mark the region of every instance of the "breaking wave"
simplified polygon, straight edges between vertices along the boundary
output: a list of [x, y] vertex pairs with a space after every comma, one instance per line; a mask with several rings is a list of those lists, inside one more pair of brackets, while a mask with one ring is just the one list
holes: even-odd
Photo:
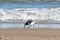
[[26, 20], [30, 19], [35, 20], [55, 20], [60, 21], [60, 8], [15, 8], [13, 9], [0, 9], [0, 20], [4, 21], [7, 20]]

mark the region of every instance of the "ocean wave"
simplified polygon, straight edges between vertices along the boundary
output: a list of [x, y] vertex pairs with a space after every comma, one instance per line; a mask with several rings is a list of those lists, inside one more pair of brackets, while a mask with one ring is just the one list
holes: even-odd
[[60, 2], [60, 0], [7, 0], [3, 1], [5, 0], [0, 0], [0, 3], [4, 2], [15, 3], [43, 3], [54, 2], [56, 3], [57, 1], [57, 3]]
[[13, 9], [0, 9], [0, 20], [4, 21], [7, 20], [26, 20], [30, 19], [35, 20], [53, 20], [60, 21], [60, 8], [15, 8]]

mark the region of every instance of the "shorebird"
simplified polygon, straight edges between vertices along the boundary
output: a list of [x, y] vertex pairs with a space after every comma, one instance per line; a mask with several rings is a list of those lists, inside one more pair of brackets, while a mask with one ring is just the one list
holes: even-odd
[[[24, 28], [32, 28], [34, 27], [34, 24], [38, 21], [29, 20], [25, 23]], [[32, 27], [32, 26], [33, 26], [33, 27]]]

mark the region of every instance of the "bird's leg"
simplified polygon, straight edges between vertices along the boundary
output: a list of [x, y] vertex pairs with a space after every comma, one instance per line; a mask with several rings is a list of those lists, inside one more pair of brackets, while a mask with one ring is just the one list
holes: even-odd
[[25, 24], [24, 27], [25, 29]]
[[30, 24], [29, 27], [30, 29]]
[[33, 23], [33, 27], [34, 29], [34, 25]]
[[34, 28], [34, 24], [30, 27], [33, 28]]
[[29, 29], [31, 26], [32, 25], [29, 25]]
[[30, 28], [33, 28], [34, 25], [30, 25]]

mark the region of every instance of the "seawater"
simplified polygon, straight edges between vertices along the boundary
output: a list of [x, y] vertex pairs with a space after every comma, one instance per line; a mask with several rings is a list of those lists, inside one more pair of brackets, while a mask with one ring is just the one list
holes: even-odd
[[27, 3], [0, 3], [0, 8], [4, 9], [8, 9], [17, 8], [52, 8], [50, 7], [55, 8], [60, 7], [60, 3], [49, 2], [47, 3], [41, 3], [37, 4], [29, 3], [31, 4]]
[[[48, 7], [58, 8], [59, 7], [60, 9], [60, 3], [58, 4], [59, 3], [55, 3], [51, 2], [53, 3], [40, 4], [27, 4], [15, 3], [0, 3], [0, 9], [7, 9], [20, 8], [50, 8]], [[0, 23], [0, 29], [9, 29], [20, 28], [24, 28], [24, 23], [26, 22], [20, 23], [22, 22], [18, 23], [12, 23], [14, 22], [10, 23]], [[34, 24], [34, 28], [60, 28], [60, 24]]]
[[[13, 23], [0, 23], [0, 29], [11, 29], [20, 28], [24, 28], [24, 26], [25, 22], [21, 23], [15, 23], [11, 22]], [[34, 28], [60, 28], [60, 24], [44, 24], [38, 23], [40, 24], [36, 23], [38, 24], [34, 24]]]

